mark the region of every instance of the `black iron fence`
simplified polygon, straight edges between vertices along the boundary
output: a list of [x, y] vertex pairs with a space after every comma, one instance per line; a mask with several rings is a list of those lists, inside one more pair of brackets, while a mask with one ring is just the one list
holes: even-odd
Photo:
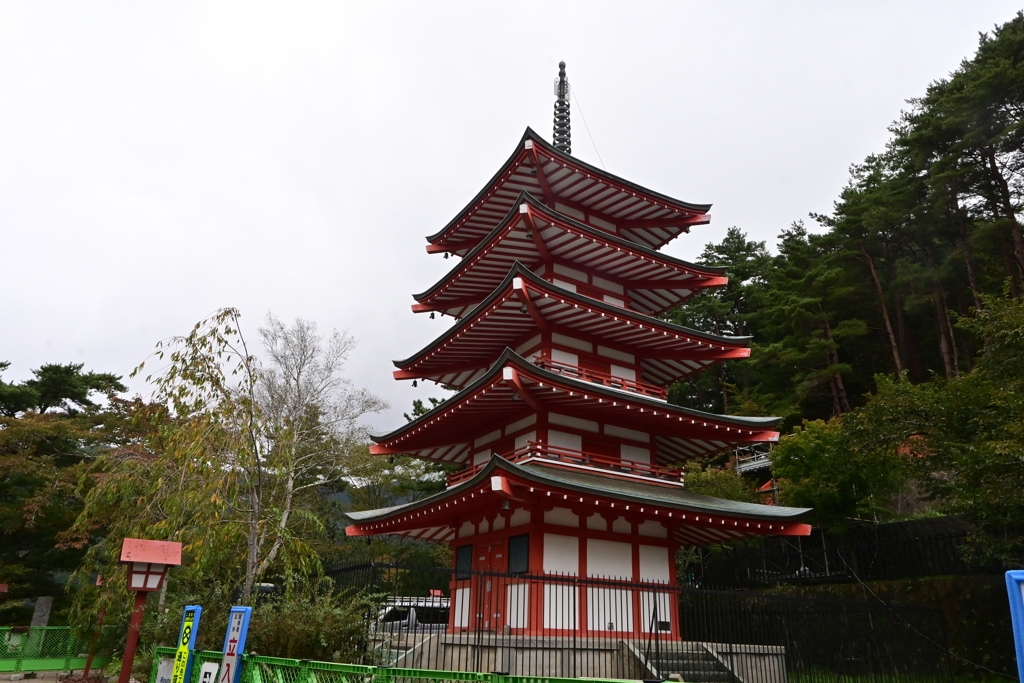
[[734, 591], [719, 591], [652, 583], [634, 583], [590, 577], [459, 572], [447, 569], [384, 564], [336, 567], [328, 572], [340, 589], [362, 590], [376, 595], [377, 610], [370, 616], [364, 662], [402, 667], [552, 676], [633, 679], [678, 678], [689, 683], [836, 683], [852, 678], [914, 682], [950, 680], [943, 619], [938, 610], [898, 608], [843, 600], [795, 598]]
[[964, 559], [963, 547], [967, 542], [971, 527], [959, 517], [937, 517], [903, 522], [856, 527], [843, 534], [829, 533], [816, 528], [809, 537], [769, 537], [741, 545], [735, 545], [696, 552], [685, 574], [689, 584], [709, 588], [745, 588], [794, 583], [827, 583], [914, 578], [932, 576], [998, 573], [1002, 567], [970, 562]]

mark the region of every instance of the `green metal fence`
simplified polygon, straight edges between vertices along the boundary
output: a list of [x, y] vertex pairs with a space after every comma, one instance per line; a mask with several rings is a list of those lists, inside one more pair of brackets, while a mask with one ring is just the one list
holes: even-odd
[[[0, 631], [0, 672], [67, 671], [84, 668], [87, 659], [90, 639], [76, 636], [69, 627], [2, 627]], [[109, 663], [111, 659], [110, 652], [96, 652], [92, 665], [97, 670]]]
[[[584, 680], [588, 683], [626, 683], [620, 680], [593, 678], [583, 679], [548, 677], [511, 676], [498, 673], [481, 673], [369, 666], [247, 655], [243, 655], [243, 663], [241, 683], [413, 683], [417, 681], [461, 681], [481, 683], [579, 683]], [[188, 683], [199, 683], [200, 669], [205, 662], [220, 662], [223, 654], [213, 651], [196, 651]], [[156, 660], [152, 668], [149, 683], [161, 683], [157, 678], [159, 659], [174, 659], [175, 649], [158, 647], [155, 651]]]

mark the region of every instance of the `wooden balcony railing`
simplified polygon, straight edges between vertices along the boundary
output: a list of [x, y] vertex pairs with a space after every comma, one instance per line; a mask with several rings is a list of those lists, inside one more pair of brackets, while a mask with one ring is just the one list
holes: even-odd
[[[527, 445], [515, 450], [509, 454], [498, 454], [516, 464], [530, 459], [543, 460], [545, 464], [556, 467], [562, 466], [567, 469], [577, 469], [581, 466], [606, 470], [610, 476], [632, 479], [640, 477], [678, 484], [683, 481], [683, 475], [681, 471], [640, 462], [551, 446], [546, 444], [530, 441]], [[469, 467], [447, 476], [447, 485], [450, 487], [469, 479], [482, 469], [482, 464]]]
[[665, 400], [667, 395], [667, 389], [638, 381], [615, 376], [610, 374], [560, 362], [548, 358], [540, 357], [534, 363], [544, 369], [570, 377], [623, 390], [641, 394], [658, 399]]

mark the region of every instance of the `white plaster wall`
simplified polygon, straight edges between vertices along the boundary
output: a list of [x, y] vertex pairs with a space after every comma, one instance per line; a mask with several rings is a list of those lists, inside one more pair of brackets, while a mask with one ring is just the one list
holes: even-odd
[[563, 335], [553, 331], [552, 336], [552, 341], [555, 343], [587, 352], [593, 352], [593, 346], [590, 342]]
[[670, 556], [667, 547], [657, 546], [639, 545], [640, 580], [653, 582], [668, 583], [670, 578]]
[[514, 527], [530, 523], [531, 519], [531, 515], [528, 509], [521, 508], [514, 510], [511, 516], [509, 526]]
[[652, 627], [654, 621], [671, 622], [671, 593], [640, 592], [640, 597], [642, 626], [642, 632], [649, 633], [653, 631], [667, 631], [671, 629], [658, 629]]
[[575, 284], [557, 278], [553, 278], [552, 282], [557, 286], [568, 291], [576, 293], [577, 289]]
[[563, 415], [552, 412], [548, 414], [549, 423], [564, 426], [571, 427], [582, 430], [595, 433], [599, 432], [599, 427], [597, 422]]
[[473, 465], [479, 465], [483, 464], [487, 462], [490, 456], [490, 450], [485, 450], [477, 452], [473, 456]]
[[610, 303], [620, 307], [624, 307], [624, 300], [610, 295], [605, 294], [603, 298], [606, 303]]
[[475, 533], [475, 525], [471, 522], [464, 522], [460, 527], [457, 534], [459, 538], [462, 538], [474, 535]]
[[526, 628], [528, 625], [529, 603], [529, 584], [514, 584], [507, 586], [507, 623], [510, 628]]
[[459, 588], [454, 591], [454, 605], [452, 606], [454, 611], [453, 624], [456, 627], [469, 627], [470, 619], [471, 596], [469, 587], [464, 588]]
[[556, 348], [551, 348], [551, 359], [556, 362], [574, 366], [578, 366], [579, 364], [577, 354], [567, 352]]
[[586, 273], [560, 263], [554, 263], [553, 268], [554, 272], [574, 279], [581, 282], [586, 283], [589, 281]]
[[[577, 219], [578, 220], [583, 221], [585, 217], [584, 213], [581, 211], [572, 207], [556, 202], [555, 209], [559, 212]], [[556, 263], [556, 272], [558, 267]]]
[[620, 444], [620, 454], [621, 458], [647, 464], [651, 464], [651, 455], [649, 449], [627, 444]]
[[549, 524], [579, 528], [579, 517], [569, 509], [565, 508], [555, 508], [544, 512], [544, 522]]
[[523, 434], [515, 438], [514, 446], [517, 450], [521, 448], [525, 448], [528, 444], [529, 441], [536, 441], [536, 431], [532, 431], [525, 434]]
[[644, 443], [650, 443], [650, 435], [643, 432], [614, 425], [606, 424], [604, 430], [605, 434]]
[[638, 525], [638, 535], [656, 538], [667, 538], [667, 530], [663, 524], [654, 520], [648, 520]]
[[493, 441], [497, 439], [501, 436], [501, 430], [499, 429], [492, 432], [482, 436], [478, 438], [474, 441], [474, 447], [478, 447], [484, 445]]
[[505, 435], [509, 435], [529, 426], [535, 423], [537, 417], [535, 413], [534, 413], [505, 427], [504, 431]]
[[586, 547], [587, 567], [587, 576], [628, 580], [633, 580], [632, 559], [632, 546], [628, 543], [595, 539], [588, 539]]
[[578, 621], [579, 597], [576, 587], [562, 584], [544, 584], [544, 628], [576, 629]]
[[586, 528], [596, 530], [607, 531], [607, 520], [599, 514], [593, 514], [586, 518]]
[[631, 354], [607, 347], [598, 345], [597, 349], [597, 353], [603, 356], [633, 364], [635, 361], [635, 357]]
[[578, 451], [582, 451], [582, 436], [550, 429], [548, 431], [548, 444], [552, 447]]
[[635, 369], [621, 366], [614, 364], [610, 364], [610, 374], [615, 377], [626, 379], [632, 381], [636, 381], [636, 373]]
[[618, 533], [632, 534], [632, 525], [624, 517], [619, 517], [614, 520], [612, 527], [612, 531]]
[[630, 590], [587, 587], [587, 609], [588, 629], [593, 630], [633, 632], [633, 608]]
[[592, 279], [592, 283], [597, 287], [621, 294], [624, 294], [624, 288], [619, 284], [609, 280], [595, 276]]
[[543, 547], [543, 571], [551, 573], [577, 576], [579, 572], [579, 541], [577, 537], [554, 534], [544, 534]]

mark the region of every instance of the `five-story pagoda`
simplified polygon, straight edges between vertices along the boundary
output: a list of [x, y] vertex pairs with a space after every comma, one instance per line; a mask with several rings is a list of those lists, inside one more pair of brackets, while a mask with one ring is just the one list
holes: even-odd
[[[373, 437], [376, 454], [405, 454], [464, 467], [449, 478], [445, 492], [398, 507], [350, 513], [349, 536], [393, 534], [451, 544], [455, 557], [450, 629], [501, 630], [540, 635], [570, 629], [592, 636], [675, 632], [674, 621], [648, 618], [651, 611], [669, 614], [674, 610], [636, 598], [632, 615], [613, 624], [587, 614], [587, 594], [573, 596], [571, 610], [545, 608], [558, 595], [521, 583], [507, 586], [508, 594], [487, 598], [497, 604], [485, 612], [469, 609], [484, 584], [469, 580], [472, 570], [538, 577], [550, 575], [611, 578], [635, 583], [676, 584], [674, 554], [679, 547], [719, 543], [757, 535], [806, 535], [810, 528], [797, 520], [808, 510], [729, 501], [687, 492], [678, 467], [688, 460], [751, 443], [776, 441], [778, 419], [707, 414], [667, 403], [666, 386], [720, 361], [748, 356], [747, 337], [722, 337], [674, 325], [656, 317], [704, 290], [725, 284], [724, 269], [696, 265], [658, 253], [660, 248], [692, 226], [709, 223], [708, 206], [687, 203], [653, 192], [584, 163], [570, 155], [567, 86], [561, 64], [553, 146], [528, 129], [503, 167], [450, 223], [428, 239], [427, 252], [457, 255], [462, 260], [436, 285], [414, 297], [413, 311], [446, 314], [458, 320], [449, 330], [415, 355], [397, 362], [396, 379], [436, 381], [460, 392], [423, 416], [386, 435]], [[530, 607], [511, 607], [514, 599]]]

